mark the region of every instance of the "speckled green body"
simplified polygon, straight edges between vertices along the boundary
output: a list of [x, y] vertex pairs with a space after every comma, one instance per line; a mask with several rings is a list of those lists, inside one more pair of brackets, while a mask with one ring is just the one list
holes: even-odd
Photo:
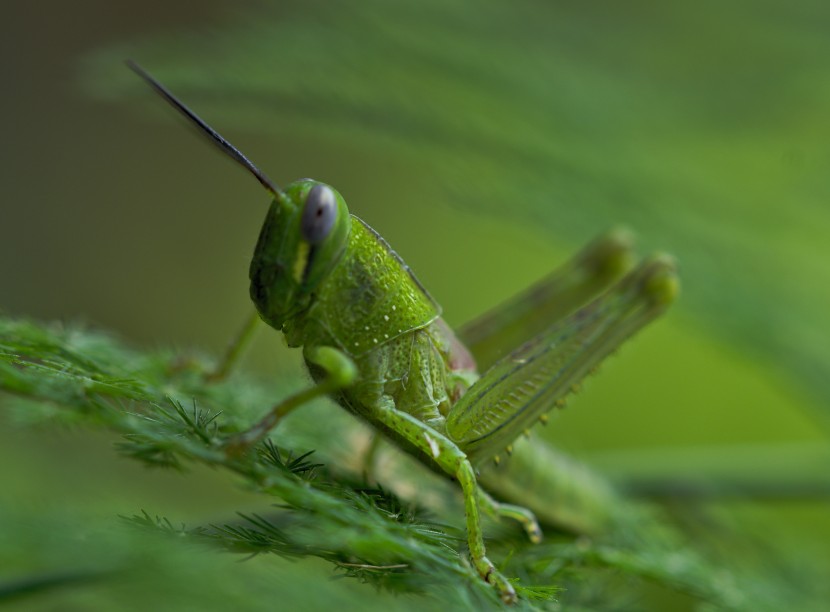
[[[473, 361], [440, 318], [440, 308], [401, 259], [377, 233], [357, 217], [352, 216], [347, 246], [337, 263], [320, 283], [308, 308], [285, 322], [283, 330], [290, 346], [335, 346], [354, 359], [359, 375], [356, 383], [338, 393], [337, 400], [353, 413], [376, 425], [378, 411], [393, 408], [407, 413], [441, 433], [446, 433], [445, 418], [453, 404], [477, 376]], [[381, 427], [385, 434], [430, 464], [434, 463], [413, 448], [394, 431]], [[309, 362], [309, 369], [317, 379], [326, 375]]]
[[283, 330], [290, 345], [323, 344], [335, 346], [352, 357], [358, 357], [388, 344], [393, 340], [411, 331], [425, 327], [439, 317], [440, 309], [402, 261], [378, 234], [358, 218], [352, 216], [346, 248], [337, 262], [315, 289], [313, 299], [307, 310], [286, 321]]

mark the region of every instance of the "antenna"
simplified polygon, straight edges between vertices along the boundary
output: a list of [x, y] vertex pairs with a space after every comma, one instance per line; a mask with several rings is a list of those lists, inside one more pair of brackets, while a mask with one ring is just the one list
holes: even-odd
[[126, 60], [127, 66], [137, 74], [171, 105], [205, 134], [219, 149], [245, 168], [256, 178], [265, 189], [279, 199], [284, 199], [285, 197], [282, 191], [254, 164], [238, 149], [228, 141], [191, 110], [160, 83], [156, 80], [133, 60]]

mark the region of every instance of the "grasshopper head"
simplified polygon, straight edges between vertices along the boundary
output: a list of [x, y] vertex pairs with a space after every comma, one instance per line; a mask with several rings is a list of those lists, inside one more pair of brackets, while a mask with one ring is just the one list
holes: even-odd
[[250, 269], [250, 295], [262, 318], [275, 329], [281, 329], [286, 320], [310, 305], [314, 290], [339, 259], [346, 247], [350, 225], [350, 216], [342, 196], [330, 186], [310, 179], [302, 179], [291, 184], [271, 204], [258, 239]]
[[349, 233], [350, 219], [346, 204], [338, 192], [329, 186], [309, 179], [304, 179], [291, 184], [283, 191], [240, 151], [178, 99], [167, 89], [134, 62], [128, 60], [127, 65], [225, 154], [246, 169], [274, 198], [262, 228], [250, 268], [251, 296], [262, 318], [276, 329], [281, 329], [286, 320], [309, 306], [316, 287], [337, 262], [345, 249]]

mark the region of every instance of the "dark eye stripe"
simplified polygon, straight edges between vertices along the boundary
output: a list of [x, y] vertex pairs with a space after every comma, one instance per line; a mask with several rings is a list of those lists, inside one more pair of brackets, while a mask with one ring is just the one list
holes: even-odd
[[307, 196], [301, 220], [301, 229], [304, 239], [312, 245], [322, 242], [329, 234], [334, 224], [337, 213], [336, 199], [333, 190], [325, 185], [318, 185], [312, 187]]

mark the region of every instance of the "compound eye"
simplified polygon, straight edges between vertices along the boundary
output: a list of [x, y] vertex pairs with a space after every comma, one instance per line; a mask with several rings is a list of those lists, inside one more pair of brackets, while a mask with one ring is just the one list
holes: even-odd
[[327, 237], [333, 226], [337, 215], [337, 202], [333, 191], [329, 186], [319, 184], [312, 187], [307, 195], [301, 220], [301, 229], [304, 239], [311, 244], [317, 244], [321, 242]]

